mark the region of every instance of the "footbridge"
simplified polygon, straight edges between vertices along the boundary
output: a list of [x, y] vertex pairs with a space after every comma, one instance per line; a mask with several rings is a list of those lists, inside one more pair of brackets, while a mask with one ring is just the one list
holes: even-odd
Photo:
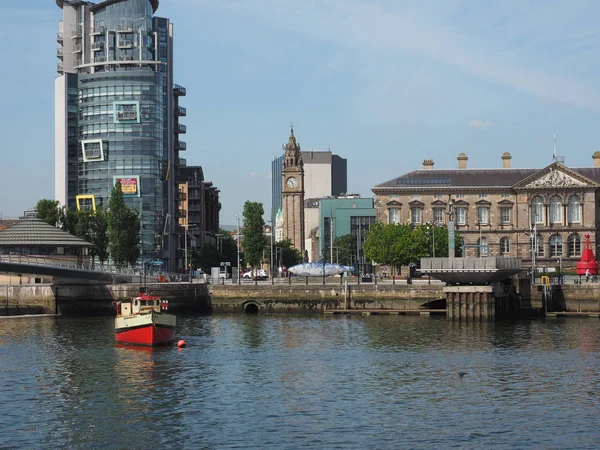
[[[126, 283], [134, 281], [141, 281], [144, 276], [144, 270], [130, 268], [120, 269], [103, 265], [97, 265], [83, 264], [40, 256], [14, 255], [0, 255], [0, 273], [7, 273], [16, 275], [45, 276], [51, 276], [62, 281], [74, 280], [83, 281], [82, 280], [109, 283], [113, 284], [120, 283]], [[166, 279], [178, 282], [183, 274], [164, 274]]]

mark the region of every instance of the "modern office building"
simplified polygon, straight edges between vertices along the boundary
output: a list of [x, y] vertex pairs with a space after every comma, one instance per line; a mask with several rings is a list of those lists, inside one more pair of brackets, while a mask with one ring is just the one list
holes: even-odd
[[319, 200], [317, 205], [312, 204], [312, 208], [318, 207], [319, 215], [319, 227], [311, 233], [316, 239], [309, 248], [319, 248], [320, 255], [311, 254], [313, 262], [323, 258], [325, 254], [333, 255], [333, 262], [335, 262], [336, 249], [334, 244], [336, 239], [347, 235], [351, 235], [351, 262], [360, 273], [373, 273], [372, 262], [365, 257], [364, 250], [364, 242], [366, 238], [366, 234], [372, 224], [376, 223], [376, 211], [373, 198], [361, 198], [357, 195], [345, 195], [347, 196], [324, 198]]
[[[341, 195], [347, 192], [347, 160], [329, 151], [321, 151], [311, 150], [300, 152], [304, 167], [304, 198], [307, 199]], [[283, 208], [282, 197], [282, 166], [284, 159], [283, 154], [272, 161], [272, 196], [271, 213], [272, 223], [275, 224], [277, 211]]]
[[458, 157], [458, 169], [434, 169], [433, 160], [424, 160], [422, 170], [415, 170], [373, 187], [376, 198], [377, 219], [381, 222], [419, 225], [427, 223], [446, 224], [452, 217], [456, 230], [468, 246], [465, 251], [466, 256], [505, 256], [521, 258], [525, 265], [548, 266], [574, 269], [581, 256], [586, 236], [589, 234], [593, 252], [598, 251], [600, 214], [599, 204], [600, 180], [600, 152], [593, 153], [593, 167], [567, 167], [559, 156], [547, 167], [529, 169], [511, 168], [511, 156], [507, 151], [501, 156], [503, 168], [467, 169], [468, 157], [462, 152]]
[[179, 249], [183, 229], [178, 225], [181, 218], [180, 185], [187, 181], [186, 162], [179, 154], [188, 147], [180, 138], [187, 128], [178, 121], [187, 114], [180, 104], [181, 97], [186, 95], [186, 89], [173, 83], [173, 24], [167, 19], [154, 16], [159, 4], [159, 0], [107, 0], [96, 3], [74, 0], [55, 0], [63, 12], [58, 35], [58, 76], [55, 82], [55, 199], [70, 208], [87, 209], [106, 208], [111, 191], [116, 182], [120, 181], [127, 205], [139, 210], [141, 219], [141, 260], [162, 259], [170, 270], [181, 270], [183, 254]]

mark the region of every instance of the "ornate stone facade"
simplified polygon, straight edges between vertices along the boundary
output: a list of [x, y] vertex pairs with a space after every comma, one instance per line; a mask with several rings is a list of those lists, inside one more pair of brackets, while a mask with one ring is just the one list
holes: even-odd
[[[433, 170], [433, 161], [425, 160], [424, 169], [411, 172], [375, 187], [377, 219], [384, 223], [410, 223], [416, 225], [428, 223], [447, 224], [451, 210], [457, 231], [464, 238], [466, 256], [489, 255], [503, 255], [521, 258], [526, 266], [532, 259], [532, 246], [536, 245], [536, 266], [574, 267], [581, 256], [586, 234], [590, 234], [594, 252], [596, 253], [596, 242], [600, 242], [597, 224], [600, 220], [600, 154], [594, 154], [594, 167], [570, 168], [557, 161], [542, 169], [510, 169], [510, 154], [506, 153], [502, 156], [504, 169], [466, 169], [466, 154], [459, 155], [459, 169]], [[531, 239], [536, 229], [537, 240]]]
[[300, 146], [296, 141], [292, 128], [288, 143], [284, 145], [284, 158], [282, 164], [282, 198], [284, 218], [283, 223], [283, 238], [291, 240], [293, 246], [304, 255], [305, 245], [304, 216], [304, 168]]

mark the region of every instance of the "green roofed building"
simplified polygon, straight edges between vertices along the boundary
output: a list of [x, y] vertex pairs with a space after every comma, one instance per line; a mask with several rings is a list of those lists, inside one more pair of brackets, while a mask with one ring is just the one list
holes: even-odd
[[89, 248], [94, 245], [60, 229], [50, 225], [39, 219], [35, 218], [26, 218], [5, 229], [0, 232], [0, 255], [5, 254], [11, 254], [56, 257], [56, 259], [74, 260], [78, 260], [82, 257], [87, 257]]

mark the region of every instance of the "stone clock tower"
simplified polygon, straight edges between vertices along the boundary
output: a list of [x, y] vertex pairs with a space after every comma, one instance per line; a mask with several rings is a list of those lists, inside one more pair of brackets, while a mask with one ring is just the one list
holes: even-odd
[[300, 145], [297, 144], [292, 127], [288, 143], [284, 145], [284, 157], [282, 165], [282, 200], [284, 216], [283, 231], [283, 238], [291, 240], [293, 247], [300, 251], [304, 255], [305, 246], [304, 225], [304, 167], [300, 151]]

